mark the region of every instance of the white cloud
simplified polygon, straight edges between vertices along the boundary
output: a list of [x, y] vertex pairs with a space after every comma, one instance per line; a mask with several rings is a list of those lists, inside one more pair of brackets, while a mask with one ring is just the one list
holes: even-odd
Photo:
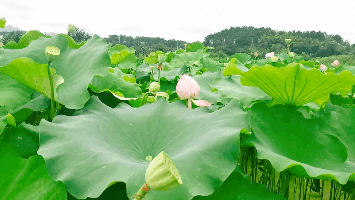
[[278, 30], [322, 31], [331, 34], [338, 34], [351, 43], [355, 43], [355, 22], [352, 18], [355, 7], [355, 2], [351, 0], [339, 0], [335, 3], [330, 4], [317, 0], [312, 1], [308, 0], [288, 1], [281, 0], [273, 1], [240, 1], [220, 0], [216, 1], [196, 0], [167, 1], [161, 0], [141, 1], [137, 0], [123, 1], [102, 0], [93, 2], [87, 1], [63, 0], [59, 1], [37, 0], [1, 0], [0, 5], [1, 17], [6, 17], [7, 23], [25, 30], [39, 30], [43, 32], [50, 32], [65, 33], [69, 23], [83, 28], [92, 34], [97, 34], [103, 37], [114, 34], [122, 34], [134, 36], [145, 36], [184, 40], [190, 42], [198, 40], [203, 41], [205, 36], [231, 27], [242, 26], [267, 27]]

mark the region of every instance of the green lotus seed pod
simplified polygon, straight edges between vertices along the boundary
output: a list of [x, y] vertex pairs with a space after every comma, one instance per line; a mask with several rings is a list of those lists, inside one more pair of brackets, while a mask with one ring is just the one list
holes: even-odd
[[149, 91], [152, 92], [159, 92], [160, 90], [160, 84], [157, 82], [152, 82], [149, 87]]
[[285, 39], [285, 41], [288, 45], [289, 44], [291, 43], [291, 39]]
[[289, 54], [289, 57], [293, 58], [295, 56], [294, 52], [289, 52], [288, 56]]
[[157, 155], [151, 162], [148, 167], [145, 176], [145, 181], [149, 188], [159, 191], [167, 191], [172, 189], [182, 184], [181, 176], [180, 175], [176, 167], [173, 163], [169, 156], [162, 151], [162, 152]]
[[272, 58], [271, 56], [271, 61], [273, 62], [277, 62], [278, 61], [278, 57], [277, 56], [273, 56]]
[[54, 46], [47, 46], [45, 51], [46, 53], [46, 55], [49, 62], [50, 60], [50, 62], [55, 60], [60, 54], [60, 49]]

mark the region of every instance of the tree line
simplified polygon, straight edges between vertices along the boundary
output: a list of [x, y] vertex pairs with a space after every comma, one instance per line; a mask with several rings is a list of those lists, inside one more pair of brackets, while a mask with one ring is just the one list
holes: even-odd
[[[203, 42], [204, 46], [215, 47], [210, 52], [212, 57], [224, 57], [233, 55], [236, 53], [247, 53], [253, 56], [256, 51], [260, 58], [269, 52], [273, 52], [278, 53], [287, 51], [285, 39], [291, 39], [290, 47], [292, 52], [302, 55], [307, 58], [324, 57], [335, 55], [346, 55], [355, 54], [355, 44], [350, 45], [349, 41], [345, 41], [340, 35], [329, 35], [324, 32], [306, 31], [277, 31], [270, 28], [262, 28], [248, 27], [232, 27], [210, 35], [206, 36]], [[123, 35], [109, 35], [109, 37], [104, 39], [113, 46], [119, 44], [129, 47], [133, 47], [136, 51], [136, 56], [141, 57], [147, 56], [150, 52], [161, 51], [165, 52], [174, 51], [178, 49], [184, 49], [186, 42], [179, 40], [167, 40], [157, 37], [142, 37], [144, 36], [135, 37]], [[23, 31], [14, 31], [12, 32], [0, 32], [0, 35], [3, 35], [2, 41], [4, 45], [11, 41], [18, 42], [21, 37], [25, 32]], [[77, 42], [81, 42], [87, 40], [93, 36], [81, 28], [76, 28], [76, 30], [67, 34]]]
[[221, 56], [225, 54], [229, 56], [237, 53], [246, 53], [253, 54], [257, 52], [259, 56], [263, 56], [269, 52], [273, 52], [278, 53], [287, 51], [287, 47], [284, 39], [291, 39], [290, 47], [292, 52], [303, 55], [307, 57], [325, 57], [333, 55], [344, 55], [355, 54], [355, 44], [350, 45], [349, 41], [345, 41], [340, 35], [329, 35], [324, 32], [308, 31], [300, 32], [302, 31], [278, 31], [262, 27], [261, 28], [249, 27], [243, 26], [245, 27], [234, 27], [206, 36], [203, 43], [206, 46], [214, 47], [213, 53]]

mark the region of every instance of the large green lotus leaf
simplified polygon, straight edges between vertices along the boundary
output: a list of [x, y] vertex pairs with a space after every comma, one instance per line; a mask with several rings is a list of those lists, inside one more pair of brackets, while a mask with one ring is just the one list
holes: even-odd
[[82, 46], [78, 49], [68, 49], [64, 52], [52, 63], [52, 67], [57, 71], [55, 72], [64, 78], [64, 82], [57, 87], [57, 91], [59, 95], [59, 102], [64, 104], [67, 108], [74, 109], [81, 109], [91, 96], [86, 89], [96, 74], [97, 75], [104, 76], [110, 73], [108, 70], [110, 66], [110, 58], [107, 52], [108, 46], [105, 40], [96, 35], [95, 35]]
[[155, 52], [151, 52], [149, 55], [149, 56], [144, 59], [144, 63], [151, 65], [156, 64], [158, 63], [158, 59], [159, 55], [165, 55], [165, 53], [161, 51], [157, 51]]
[[8, 109], [8, 111], [11, 111], [19, 106], [23, 105], [31, 100], [31, 95], [33, 92], [33, 90], [25, 85], [24, 85], [12, 78], [4, 74], [0, 73], [0, 106], [6, 106]]
[[232, 58], [226, 66], [223, 71], [223, 75], [226, 76], [237, 75], [241, 75], [242, 73], [241, 69], [238, 68], [236, 64], [237, 60], [236, 58]]
[[8, 112], [6, 108], [7, 107], [1, 106], [0, 107], [0, 136], [1, 134], [4, 130], [5, 127], [7, 123], [7, 118]]
[[111, 60], [111, 64], [114, 65], [120, 64], [124, 64], [124, 66], [128, 65], [129, 66], [135, 63], [136, 59], [134, 55], [134, 53], [130, 53], [130, 52], [126, 50], [123, 50], [118, 53], [113, 53]]
[[226, 103], [225, 99], [217, 92], [212, 92], [211, 89], [210, 85], [216, 78], [221, 77], [223, 76], [222, 72], [214, 72], [216, 73], [205, 72], [204, 74], [200, 75], [192, 76], [193, 79], [198, 83], [200, 87], [200, 91], [197, 99], [203, 100], [207, 100], [209, 102], [213, 104], [217, 104], [217, 102], [219, 102]]
[[292, 63], [285, 67], [278, 68], [268, 65], [261, 67], [254, 66], [249, 71], [242, 74], [241, 81], [241, 85], [252, 86], [257, 86], [273, 98], [272, 105], [279, 104], [303, 105], [310, 102], [314, 102], [322, 106], [329, 98], [330, 93], [335, 93], [339, 92], [343, 95], [347, 94], [355, 83], [355, 76], [348, 71], [344, 71], [340, 74], [336, 75], [333, 73], [322, 74], [319, 70], [315, 69], [306, 70], [305, 68], [296, 63]]
[[256, 183], [252, 184], [249, 175], [243, 174], [241, 167], [238, 165], [235, 170], [223, 183], [221, 187], [216, 190], [212, 195], [208, 196], [197, 196], [192, 199], [193, 200], [239, 200], [243, 199], [248, 200], [284, 200], [285, 198], [280, 195], [276, 194], [272, 192], [262, 184]]
[[237, 53], [232, 56], [237, 59], [240, 63], [245, 64], [250, 60], [251, 56], [245, 53]]
[[[47, 64], [39, 64], [28, 58], [17, 58], [10, 63], [6, 66], [0, 67], [0, 72], [1, 72], [9, 76], [27, 86], [41, 93], [50, 98], [51, 97], [50, 82], [47, 68], [48, 68]], [[55, 88], [63, 82], [63, 78], [55, 73], [54, 80], [54, 86]], [[58, 99], [57, 93], [55, 93], [55, 99]], [[55, 72], [55, 70], [51, 72]]]
[[19, 155], [23, 158], [27, 158], [33, 155], [36, 155], [39, 147], [39, 141], [38, 130], [33, 126], [28, 124], [22, 123], [24, 124], [19, 125], [13, 133], [9, 134], [9, 137], [4, 141], [8, 144], [15, 150], [16, 150]]
[[354, 150], [355, 142], [355, 130], [354, 126], [355, 122], [355, 107], [353, 106], [346, 108], [343, 107], [336, 110], [325, 113], [322, 119], [321, 124], [319, 129], [325, 134], [333, 135], [337, 137], [345, 146], [347, 148], [348, 158], [347, 160], [352, 163], [355, 168], [355, 148]]
[[341, 66], [337, 68], [336, 67], [335, 74], [339, 74], [344, 70], [350, 71], [354, 76], [355, 74], [355, 66], [354, 66], [344, 65], [346, 66]]
[[255, 87], [250, 87], [241, 85], [240, 80], [240, 76], [231, 76], [229, 77], [225, 77], [219, 78], [212, 82], [211, 84], [211, 88], [215, 88], [217, 89], [219, 94], [221, 94], [223, 98], [231, 98], [236, 99], [241, 102], [242, 106], [250, 106], [253, 102], [258, 101], [270, 101], [272, 98], [264, 92], [259, 88]]
[[[172, 81], [176, 79], [180, 74], [181, 76], [180, 69], [173, 69], [169, 71], [161, 71], [160, 74], [161, 79], [163, 77], [168, 81]], [[154, 71], [153, 77], [155, 81], [158, 81], [158, 71]]]
[[62, 182], [57, 182], [51, 179], [47, 172], [44, 159], [39, 155], [32, 156], [28, 159], [23, 159], [10, 147], [0, 140], [0, 163], [2, 163], [0, 166], [0, 199], [5, 200], [29, 199], [34, 200], [66, 200], [66, 189]]
[[63, 36], [67, 39], [68, 43], [68, 46], [74, 49], [77, 49], [84, 45], [86, 42], [87, 41], [82, 41], [82, 42], [77, 44], [73, 38], [66, 34], [60, 34]]
[[0, 47], [0, 67], [8, 65], [12, 61], [17, 58], [26, 57], [31, 59], [36, 63], [43, 64], [47, 64], [48, 60], [45, 54], [45, 50], [47, 46], [54, 46], [58, 47], [61, 51], [61, 53], [65, 51], [68, 47], [68, 43], [66, 38], [64, 36], [60, 35], [56, 35], [55, 37], [49, 38], [41, 37], [36, 40], [31, 42], [26, 48], [20, 49], [1, 49]]
[[[254, 132], [243, 141], [244, 144], [251, 144], [255, 146], [257, 150], [257, 157], [260, 159], [268, 159], [276, 170], [281, 171], [287, 169], [296, 175], [316, 178], [333, 179], [342, 184], [346, 183], [350, 177], [351, 181], [355, 179], [355, 169], [353, 145], [355, 130], [351, 124], [343, 124], [348, 121], [341, 122], [348, 118], [352, 123], [354, 114], [354, 109], [352, 108], [351, 112], [337, 113], [337, 111], [332, 111], [332, 116], [307, 119], [305, 119], [301, 113], [297, 111], [296, 107], [279, 105], [269, 108], [265, 103], [257, 103], [248, 112], [250, 116], [250, 125]], [[332, 125], [339, 125], [331, 129]], [[340, 116], [339, 114], [350, 114]]]
[[121, 102], [115, 109], [108, 107], [99, 101], [97, 97], [93, 97], [82, 110], [69, 117], [60, 115], [55, 117], [52, 123], [42, 120], [40, 126], [40, 147], [38, 153], [45, 158], [49, 174], [56, 180], [63, 181], [68, 191], [77, 198], [98, 197], [111, 182], [116, 181], [126, 182], [127, 188], [127, 193], [129, 197], [135, 194], [145, 181], [145, 174], [148, 164], [145, 160], [147, 156], [156, 156], [162, 151], [166, 152], [173, 161], [182, 177], [183, 184], [169, 191], [161, 192], [152, 190], [147, 194], [146, 199], [189, 199], [197, 195], [210, 195], [215, 189], [219, 187], [235, 168], [239, 152], [239, 132], [244, 127], [249, 128], [248, 116], [240, 107], [237, 101], [232, 101], [226, 106], [215, 112], [211, 113], [206, 109], [200, 108], [189, 110], [180, 100], [169, 104], [165, 99], [159, 98], [157, 102], [152, 104], [146, 104], [139, 108], [133, 108]]
[[142, 96], [142, 91], [138, 84], [125, 81], [122, 76], [121, 76], [116, 73], [113, 74], [111, 73], [103, 77], [99, 76], [94, 77], [92, 81], [89, 86], [94, 92], [100, 93], [106, 91], [108, 91], [119, 96], [127, 98], [134, 98]]
[[9, 49], [21, 49], [27, 47], [30, 43], [32, 41], [36, 40], [41, 37], [45, 37], [47, 38], [49, 37], [40, 32], [36, 30], [32, 30], [27, 32], [20, 38], [20, 39], [18, 43], [12, 42], [10, 45], [9, 43], [4, 46], [4, 48]]
[[185, 52], [177, 54], [176, 53], [170, 62], [170, 63], [173, 68], [180, 68], [184, 66], [184, 65], [188, 66], [192, 66], [193, 63], [197, 61], [200, 61], [200, 59], [208, 56], [209, 54], [204, 52], [202, 49], [200, 49], [196, 51], [198, 52]]
[[129, 53], [133, 53], [134, 54], [136, 50], [133, 48], [132, 47], [128, 48], [127, 46], [119, 44], [114, 45], [116, 46], [110, 47], [109, 46], [108, 52], [111, 58], [114, 53], [118, 53], [123, 50], [125, 50], [129, 52]]
[[205, 46], [199, 42], [195, 42], [190, 44], [186, 47], [186, 52], [196, 52], [201, 49], [202, 50], [206, 49], [205, 48]]
[[203, 67], [207, 69], [207, 71], [211, 72], [215, 72], [221, 69], [223, 69], [224, 65], [221, 63], [210, 58], [206, 57], [207, 58], [202, 58], [201, 61], [201, 65], [202, 63]]
[[18, 44], [22, 46], [22, 48], [27, 47], [30, 43], [32, 41], [39, 39], [41, 37], [48, 37], [39, 31], [35, 30], [31, 30], [31, 31], [26, 32], [20, 39], [18, 43]]

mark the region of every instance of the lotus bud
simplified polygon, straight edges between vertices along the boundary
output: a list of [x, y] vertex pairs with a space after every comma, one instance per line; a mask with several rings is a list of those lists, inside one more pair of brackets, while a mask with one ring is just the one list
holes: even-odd
[[159, 92], [160, 90], [160, 84], [157, 82], [152, 82], [149, 87], [149, 92]]
[[254, 56], [257, 57], [258, 55], [257, 51], [256, 53], [255, 51]]
[[176, 92], [180, 99], [182, 100], [194, 98], [197, 98], [199, 94], [200, 88], [198, 84], [194, 79], [187, 75], [183, 75], [178, 82], [176, 88]]
[[69, 33], [72, 33], [76, 31], [76, 28], [73, 24], [69, 24], [67, 30]]
[[272, 58], [271, 56], [271, 61], [273, 62], [277, 62], [278, 61], [278, 57], [277, 56], [273, 56]]
[[291, 43], [291, 39], [285, 39], [285, 41], [288, 45], [289, 44]]
[[6, 20], [5, 18], [0, 18], [0, 26], [1, 28], [5, 28]]
[[264, 56], [266, 57], [264, 58], [271, 57], [269, 58], [274, 57], [274, 52], [270, 52], [272, 53], [268, 53]]
[[321, 64], [319, 68], [322, 72], [325, 72], [327, 69], [326, 65], [322, 64]]
[[162, 151], [162, 152], [157, 155], [150, 163], [147, 169], [145, 176], [145, 182], [149, 188], [159, 191], [167, 191], [172, 189], [182, 184], [181, 176], [180, 175], [176, 167], [172, 161], [169, 156]]
[[59, 58], [60, 53], [60, 49], [54, 46], [47, 46], [45, 51], [48, 61], [50, 62], [54, 61], [58, 56]]
[[293, 58], [295, 56], [294, 52], [289, 52], [288, 56], [289, 54], [289, 57]]
[[340, 64], [338, 60], [336, 60], [332, 63], [330, 64], [334, 67], [336, 67], [340, 65]]

